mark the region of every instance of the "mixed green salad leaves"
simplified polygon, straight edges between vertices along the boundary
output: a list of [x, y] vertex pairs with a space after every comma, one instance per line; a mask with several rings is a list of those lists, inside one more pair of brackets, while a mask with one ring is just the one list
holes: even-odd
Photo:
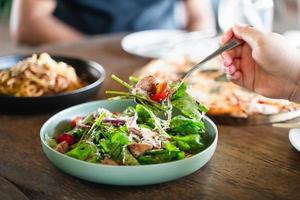
[[192, 96], [187, 93], [187, 86], [183, 83], [169, 83], [165, 81], [159, 81], [154, 76], [149, 76], [142, 79], [131, 77], [131, 83], [128, 83], [113, 75], [112, 78], [129, 90], [128, 92], [118, 91], [107, 91], [108, 94], [119, 95], [112, 99], [124, 99], [133, 98], [137, 104], [133, 107], [129, 107], [119, 113], [113, 113], [101, 107], [87, 116], [77, 116], [70, 122], [71, 128], [64, 132], [49, 140], [48, 144], [56, 150], [69, 156], [83, 161], [113, 165], [135, 165], [154, 164], [168, 162], [185, 158], [202, 151], [206, 148], [205, 138], [205, 125], [203, 121], [203, 116], [207, 110], [205, 106], [195, 100]]

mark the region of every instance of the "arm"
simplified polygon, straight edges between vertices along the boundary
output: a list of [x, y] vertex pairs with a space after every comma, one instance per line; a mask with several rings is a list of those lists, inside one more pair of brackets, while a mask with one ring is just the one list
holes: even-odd
[[52, 14], [56, 6], [56, 2], [52, 0], [14, 0], [13, 3], [12, 9], [10, 29], [11, 35], [14, 41], [18, 43], [25, 43], [31, 45], [37, 45], [45, 43], [57, 42], [62, 41], [69, 41], [76, 40], [82, 37], [82, 34], [69, 26], [65, 24], [53, 16]]
[[187, 24], [186, 29], [190, 31], [196, 31], [204, 29], [210, 29], [214, 30], [215, 28], [215, 20], [211, 3], [211, 0], [184, 0], [184, 3], [187, 15]]

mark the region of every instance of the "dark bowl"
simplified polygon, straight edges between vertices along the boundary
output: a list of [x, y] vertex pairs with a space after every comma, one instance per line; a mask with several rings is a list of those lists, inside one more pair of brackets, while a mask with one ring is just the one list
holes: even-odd
[[[97, 94], [100, 87], [105, 78], [105, 71], [103, 67], [99, 64], [93, 61], [79, 59], [70, 57], [50, 55], [56, 61], [62, 61], [72, 66], [75, 70], [80, 79], [88, 82], [88, 85], [79, 89], [69, 92], [55, 94], [51, 95], [36, 97], [16, 97], [12, 96], [0, 95], [0, 112], [4, 112], [13, 113], [17, 112], [20, 113], [29, 113], [46, 111], [47, 110], [63, 108], [65, 107], [83, 102], [93, 97]], [[0, 57], [0, 70], [6, 69], [12, 67], [17, 63], [25, 58], [32, 56], [30, 55], [14, 55], [10, 56], [4, 56]]]

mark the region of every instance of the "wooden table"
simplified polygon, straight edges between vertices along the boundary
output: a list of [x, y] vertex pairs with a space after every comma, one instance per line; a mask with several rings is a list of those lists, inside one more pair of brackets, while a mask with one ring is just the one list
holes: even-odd
[[[0, 200], [15, 199], [62, 199], [66, 200], [77, 199], [207, 199], [300, 199], [300, 153], [293, 149], [288, 140], [288, 130], [277, 129], [270, 126], [219, 126], [219, 140], [217, 149], [211, 161], [201, 169], [189, 176], [171, 182], [155, 185], [135, 187], [125, 187], [104, 185], [92, 183], [75, 178], [60, 171], [51, 164], [42, 151], [39, 136], [40, 127], [50, 116], [58, 111], [49, 112], [31, 115], [8, 115], [0, 114]], [[129, 55], [121, 50], [120, 43], [121, 35], [113, 35], [87, 39], [76, 43], [67, 43], [41, 47], [37, 49], [0, 49], [1, 55], [17, 52], [30, 53], [37, 51], [46, 51], [53, 54], [62, 54], [95, 60], [103, 65], [107, 72], [107, 77], [97, 99], [105, 98], [103, 91], [109, 88], [119, 88], [109, 78], [111, 73], [115, 73], [121, 77], [126, 78], [145, 64], [148, 60]]]

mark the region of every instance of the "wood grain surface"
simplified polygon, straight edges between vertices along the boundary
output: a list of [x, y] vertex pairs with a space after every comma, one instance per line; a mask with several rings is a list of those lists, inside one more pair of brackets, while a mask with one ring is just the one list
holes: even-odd
[[[170, 182], [156, 185], [133, 187], [112, 186], [92, 183], [75, 178], [62, 172], [53, 166], [42, 152], [39, 136], [40, 127], [48, 118], [58, 111], [54, 110], [50, 112], [28, 115], [0, 114], [0, 199], [22, 199], [65, 200], [82, 199], [86, 200], [93, 199], [144, 199], [266, 199], [300, 199], [300, 153], [293, 149], [288, 140], [288, 130], [275, 128], [269, 125], [251, 126], [242, 126], [238, 125], [226, 126], [219, 125], [219, 140], [217, 149], [211, 161], [201, 169], [189, 176]], [[148, 60], [129, 55], [121, 50], [120, 43], [121, 35], [111, 35], [87, 39], [76, 43], [68, 43], [41, 47], [36, 49], [24, 48], [20, 49], [0, 50], [0, 55], [6, 55], [10, 53], [29, 53], [46, 51], [50, 53], [60, 54], [95, 60], [104, 66], [107, 72], [107, 78], [96, 99], [105, 99], [104, 90], [111, 88], [122, 89], [110, 80], [110, 74], [114, 73], [125, 79], [145, 64]]]

